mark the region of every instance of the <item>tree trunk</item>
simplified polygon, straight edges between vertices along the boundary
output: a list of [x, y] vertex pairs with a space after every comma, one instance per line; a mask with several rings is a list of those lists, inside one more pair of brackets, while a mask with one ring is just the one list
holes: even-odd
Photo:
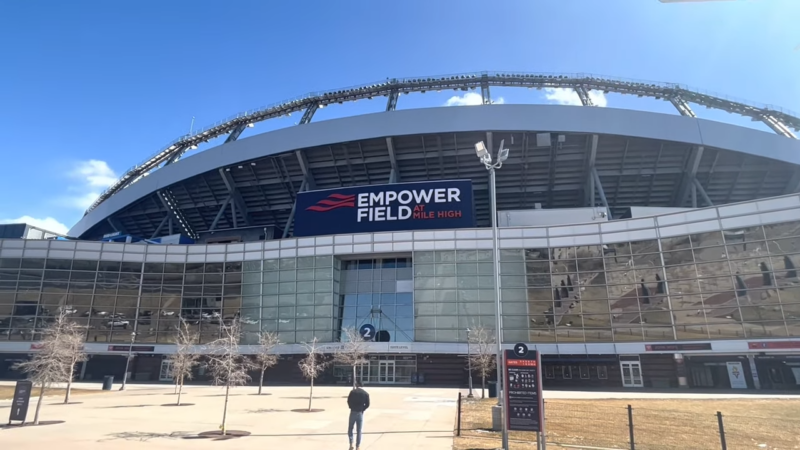
[[36, 408], [35, 413], [34, 421], [34, 425], [38, 425], [39, 423], [39, 419], [40, 409], [42, 405], [42, 401], [45, 393], [45, 385], [43, 382], [40, 386], [39, 398], [38, 399]]
[[258, 395], [261, 395], [262, 393], [263, 382], [265, 373], [265, 370], [262, 366], [259, 382]]
[[227, 385], [226, 383], [225, 401], [224, 406], [222, 424], [222, 435], [226, 435], [227, 432], [226, 428], [227, 410], [228, 405], [229, 393], [230, 383], [228, 383]]
[[178, 393], [179, 379], [181, 377], [175, 377], [174, 379], [175, 383], [174, 388], [174, 394], [176, 394]]
[[313, 394], [314, 380], [315, 379], [311, 378], [310, 392], [309, 397], [309, 403], [308, 408], [309, 412], [311, 410]]
[[482, 399], [485, 398], [485, 380], [486, 380], [485, 376], [482, 376], [482, 388], [481, 397]]
[[183, 376], [179, 377], [178, 390], [177, 396], [178, 395], [177, 401], [177, 405], [180, 406], [181, 402], [182, 391], [183, 383]]
[[353, 365], [353, 378], [352, 380], [353, 384], [353, 388], [355, 389], [357, 385], [356, 376], [356, 365]]
[[68, 404], [70, 399], [71, 391], [71, 387], [73, 379], [74, 369], [75, 363], [73, 362], [70, 367], [69, 373], [69, 377], [67, 381], [66, 391], [65, 395], [64, 404]]

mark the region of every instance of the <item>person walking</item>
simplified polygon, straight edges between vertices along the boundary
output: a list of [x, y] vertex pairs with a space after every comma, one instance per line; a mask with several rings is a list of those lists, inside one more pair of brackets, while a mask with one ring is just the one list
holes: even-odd
[[353, 427], [356, 426], [356, 434], [355, 449], [359, 450], [362, 437], [363, 419], [364, 411], [369, 408], [370, 404], [369, 394], [363, 389], [361, 383], [357, 382], [355, 387], [353, 388], [348, 396], [347, 402], [350, 409], [348, 425], [348, 434], [350, 445], [350, 450], [354, 450], [353, 443]]

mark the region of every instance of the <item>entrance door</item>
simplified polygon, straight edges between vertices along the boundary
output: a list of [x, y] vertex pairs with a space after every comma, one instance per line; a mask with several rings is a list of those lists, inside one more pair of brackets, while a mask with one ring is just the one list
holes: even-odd
[[379, 370], [378, 383], [383, 384], [391, 384], [395, 383], [395, 361], [379, 361]]
[[162, 360], [160, 368], [159, 377], [159, 381], [173, 381], [172, 368], [173, 366], [172, 361]]
[[641, 369], [641, 365], [639, 361], [620, 361], [623, 387], [643, 387], [643, 381]]

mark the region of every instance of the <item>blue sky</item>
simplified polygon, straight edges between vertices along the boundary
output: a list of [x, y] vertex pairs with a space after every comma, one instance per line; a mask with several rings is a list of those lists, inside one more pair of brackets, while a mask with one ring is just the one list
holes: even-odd
[[[61, 232], [78, 220], [86, 206], [120, 174], [188, 131], [193, 115], [199, 128], [239, 112], [310, 92], [356, 85], [395, 77], [448, 74], [477, 71], [582, 72], [636, 79], [675, 82], [760, 103], [778, 105], [800, 113], [800, 0], [751, 0], [666, 4], [653, 0], [528, 0], [487, 2], [475, 0], [379, 1], [372, 0], [212, 1], [64, 1], [8, 0], [0, 3], [0, 148], [4, 169], [0, 178], [0, 221], [26, 220]], [[507, 103], [569, 103], [576, 100], [571, 93], [494, 88], [492, 96]], [[610, 94], [597, 100], [609, 106], [677, 114], [668, 103]], [[403, 96], [397, 108], [416, 108], [468, 103], [473, 99], [451, 99], [453, 92]], [[385, 99], [329, 107], [317, 113], [315, 120], [382, 111]], [[722, 112], [696, 108], [700, 117], [764, 129], [763, 125]], [[247, 134], [293, 125], [298, 117], [260, 123]]]

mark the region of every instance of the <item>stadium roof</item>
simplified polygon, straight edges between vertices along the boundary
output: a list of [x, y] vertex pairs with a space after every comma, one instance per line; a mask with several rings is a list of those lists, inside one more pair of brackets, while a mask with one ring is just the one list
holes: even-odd
[[584, 106], [593, 106], [589, 92], [595, 90], [662, 99], [671, 102], [682, 116], [697, 117], [691, 108], [691, 103], [742, 115], [763, 122], [775, 132], [785, 137], [796, 138], [791, 130], [800, 131], [800, 116], [794, 112], [770, 105], [761, 105], [695, 89], [679, 84], [622, 79], [583, 73], [568, 74], [503, 72], [482, 72], [463, 74], [392, 79], [359, 86], [318, 93], [311, 93], [272, 105], [240, 113], [225, 120], [174, 140], [145, 161], [127, 170], [117, 182], [100, 195], [87, 211], [89, 212], [116, 192], [137, 181], [154, 170], [177, 161], [189, 150], [197, 149], [198, 145], [227, 134], [226, 142], [236, 141], [246, 127], [258, 122], [303, 111], [299, 125], [309, 124], [318, 109], [328, 105], [384, 96], [388, 98], [386, 111], [395, 111], [400, 94], [448, 89], [466, 91], [480, 88], [483, 104], [492, 104], [490, 87], [553, 88], [573, 88]]
[[227, 142], [156, 170], [111, 196], [88, 213], [70, 232], [73, 237], [96, 238], [114, 230], [147, 238], [169, 234], [170, 229], [193, 236], [209, 230], [274, 226], [291, 234], [294, 200], [299, 191], [347, 186], [442, 179], [469, 178], [474, 182], [478, 224], [484, 226], [489, 224], [487, 172], [475, 157], [473, 144], [482, 140], [495, 151], [502, 139], [512, 154], [498, 174], [498, 210], [533, 208], [537, 202], [544, 208], [576, 207], [608, 204], [613, 217], [618, 217], [626, 206], [686, 206], [729, 203], [796, 192], [800, 186], [800, 141], [780, 135], [691, 117], [608, 108], [546, 105], [487, 105], [483, 106], [393, 111], [304, 124]]

